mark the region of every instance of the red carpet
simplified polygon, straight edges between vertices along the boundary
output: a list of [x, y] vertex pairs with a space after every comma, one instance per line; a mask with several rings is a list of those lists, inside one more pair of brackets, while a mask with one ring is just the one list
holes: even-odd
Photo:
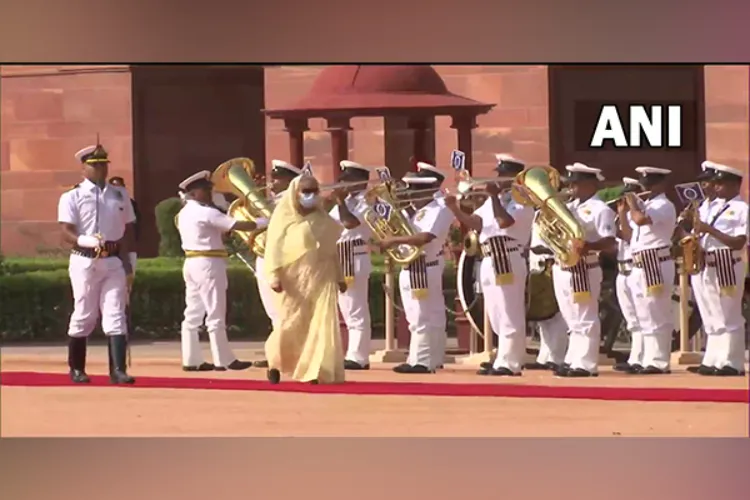
[[[169, 377], [137, 377], [136, 385], [132, 386], [116, 386], [124, 389], [143, 388], [166, 389], [202, 389], [288, 392], [330, 394], [441, 396], [464, 396], [487, 397], [580, 399], [618, 401], [704, 402], [723, 403], [748, 403], [748, 389], [637, 388], [629, 387], [585, 387], [496, 384], [413, 383], [409, 382], [349, 382], [338, 385], [315, 385], [292, 382], [283, 382], [277, 385], [272, 385], [265, 381], [241, 379], [221, 379]], [[66, 374], [31, 372], [1, 372], [0, 385], [35, 387], [73, 386]], [[99, 387], [111, 387], [108, 378], [104, 376], [93, 376], [90, 386]], [[84, 388], [88, 386], [75, 386]]]

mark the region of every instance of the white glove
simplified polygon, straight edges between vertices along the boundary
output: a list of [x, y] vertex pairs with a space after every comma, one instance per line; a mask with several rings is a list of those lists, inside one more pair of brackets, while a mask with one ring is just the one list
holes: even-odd
[[79, 235], [77, 239], [77, 245], [82, 248], [93, 248], [93, 249], [101, 247], [102, 243], [101, 239], [95, 236], [83, 235]]
[[268, 226], [269, 222], [269, 220], [265, 218], [257, 218], [255, 222], [257, 227], [260, 228], [265, 228]]

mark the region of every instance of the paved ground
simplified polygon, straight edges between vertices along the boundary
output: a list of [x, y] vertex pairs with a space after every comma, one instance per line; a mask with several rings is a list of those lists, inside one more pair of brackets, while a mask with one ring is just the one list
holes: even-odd
[[[2, 387], [1, 436], [368, 436], [372, 437], [487, 436], [653, 436], [748, 437], [748, 406], [743, 404], [608, 402], [577, 400], [444, 397], [323, 395], [239, 391], [122, 389], [112, 388], [44, 388]], [[550, 374], [529, 372], [511, 382], [550, 385], [696, 387], [748, 388], [748, 378], [708, 379], [678, 371], [670, 376], [651, 378], [628, 377], [603, 368], [600, 378], [574, 381], [553, 378]], [[179, 370], [179, 345], [172, 343], [133, 346], [132, 375], [213, 377], [264, 379], [264, 369], [254, 369], [238, 373], [185, 374]], [[2, 371], [65, 371], [65, 350], [63, 346], [5, 347], [2, 354]], [[426, 376], [403, 376], [392, 373], [389, 365], [376, 365], [369, 372], [347, 373], [351, 380], [507, 383], [509, 381], [476, 377], [471, 368], [451, 365], [438, 374]], [[106, 348], [96, 345], [90, 352], [91, 374], [106, 372]], [[260, 359], [262, 343], [234, 345], [238, 355], [246, 359]]]

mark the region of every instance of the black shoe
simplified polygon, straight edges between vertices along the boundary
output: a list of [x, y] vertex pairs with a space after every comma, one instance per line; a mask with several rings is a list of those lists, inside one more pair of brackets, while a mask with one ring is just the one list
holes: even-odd
[[307, 382], [311, 385], [318, 385], [319, 383], [320, 382], [316, 379], [314, 379]]
[[714, 376], [744, 376], [746, 372], [740, 371], [730, 366], [725, 366], [720, 369], [715, 370]]
[[267, 360], [261, 360], [253, 363], [254, 368], [255, 367], [262, 368], [268, 368], [269, 364]]
[[687, 372], [696, 374], [713, 370], [715, 369], [702, 364], [701, 365], [695, 366], [690, 366], [686, 368]]
[[491, 370], [493, 366], [493, 362], [481, 362], [479, 366], [480, 369], [483, 370]]
[[426, 367], [422, 365], [410, 365], [407, 363], [403, 363], [393, 368], [393, 372], [404, 374], [430, 374], [435, 372]]
[[253, 362], [245, 361], [234, 360], [234, 361], [230, 363], [227, 367], [215, 367], [215, 370], [220, 371], [224, 371], [229, 370], [238, 371], [245, 370], [253, 366]]
[[110, 381], [114, 384], [135, 384], [135, 379], [127, 374], [126, 364], [127, 356], [127, 337], [124, 335], [111, 335], [109, 338], [109, 347], [110, 359], [112, 364], [112, 368], [110, 372]]
[[272, 384], [279, 384], [281, 379], [281, 375], [279, 370], [277, 369], [272, 369], [274, 368], [267, 370], [267, 377], [268, 381]]
[[72, 382], [78, 384], [85, 384], [90, 383], [90, 379], [86, 373], [80, 370], [70, 370], [70, 377]]
[[553, 372], [558, 369], [559, 369], [559, 365], [553, 362], [548, 362], [544, 364], [545, 369], [549, 371], [553, 371]]
[[668, 369], [661, 369], [654, 366], [647, 366], [638, 372], [639, 374], [648, 375], [669, 374], [672, 372]]
[[492, 368], [489, 370], [481, 370], [477, 372], [479, 375], [500, 376], [521, 376], [521, 373], [516, 373], [509, 369], [504, 367], [498, 368]]
[[628, 367], [625, 373], [630, 374], [640, 374], [644, 371], [644, 367], [638, 364], [634, 364], [632, 365], [628, 365]]
[[212, 371], [215, 369], [214, 365], [210, 363], [204, 362], [197, 366], [183, 366], [183, 371], [188, 372], [201, 372]]
[[68, 361], [71, 381], [75, 383], [90, 383], [90, 379], [85, 372], [87, 349], [87, 337], [79, 338], [69, 337], [68, 356]]
[[564, 364], [562, 365], [561, 365], [553, 372], [555, 376], [562, 377], [567, 377], [570, 370], [569, 366], [565, 364]]
[[344, 362], [344, 366], [345, 370], [369, 370], [371, 365], [367, 364], [360, 364], [354, 361], [350, 360], [345, 360]]
[[548, 370], [551, 368], [548, 368], [547, 364], [543, 364], [536, 362], [532, 362], [534, 363], [528, 363], [523, 366], [524, 371], [525, 370]]
[[631, 365], [629, 363], [625, 362], [621, 362], [619, 363], [615, 363], [613, 367], [613, 370], [617, 372], [627, 372], [631, 369]]
[[565, 377], [575, 378], [579, 378], [598, 377], [598, 373], [579, 368], [574, 369], [569, 369], [566, 374]]

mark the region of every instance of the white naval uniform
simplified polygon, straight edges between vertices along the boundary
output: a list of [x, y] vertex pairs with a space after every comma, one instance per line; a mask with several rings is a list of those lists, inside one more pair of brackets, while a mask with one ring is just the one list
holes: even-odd
[[[261, 302], [267, 315], [271, 321], [273, 329], [278, 318], [274, 301], [275, 292], [270, 288], [268, 279], [266, 277], [264, 271], [264, 258], [257, 255], [255, 262], [256, 281], [258, 288]], [[273, 199], [274, 203], [278, 203], [285, 191], [274, 194]]]
[[633, 366], [635, 365], [642, 366], [643, 338], [636, 309], [632, 253], [630, 249], [630, 245], [628, 241], [618, 238], [617, 241], [618, 246], [617, 253], [618, 273], [616, 277], [615, 288], [618, 304], [624, 319], [626, 323], [626, 327], [631, 336], [631, 349], [629, 358], [627, 364]]
[[444, 362], [446, 339], [446, 321], [445, 298], [443, 292], [443, 274], [445, 263], [442, 250], [447, 239], [455, 216], [446, 206], [443, 199], [435, 199], [408, 218], [416, 233], [431, 233], [436, 237], [423, 248], [423, 257], [409, 267], [415, 270], [414, 274], [416, 278], [418, 269], [426, 270], [426, 289], [421, 287], [414, 293], [417, 288], [412, 286], [412, 274], [409, 268], [402, 269], [399, 275], [399, 284], [401, 299], [411, 336], [407, 363], [412, 366], [421, 365], [433, 371]]
[[[568, 341], [568, 328], [561, 313], [558, 311], [553, 317], [546, 320], [537, 321], [536, 324], [540, 337], [540, 347], [536, 362], [542, 365], [549, 363], [553, 363], [559, 366], [563, 364]], [[546, 261], [553, 257], [549, 255], [537, 254], [529, 252], [529, 269], [532, 271], [542, 271]], [[535, 223], [532, 227], [532, 233], [530, 245], [531, 249], [538, 246], [549, 248], [539, 235], [539, 228]], [[533, 300], [533, 296], [529, 299]]]
[[[746, 263], [743, 255], [746, 250], [732, 251], [725, 245], [712, 236], [704, 235], [701, 244], [706, 253], [706, 269], [693, 279], [701, 285], [694, 291], [707, 338], [706, 349], [702, 364], [706, 366], [720, 369], [728, 366], [744, 373], [745, 331], [745, 321], [742, 311], [742, 303], [746, 273]], [[730, 201], [720, 200], [713, 208], [709, 218], [704, 221], [723, 233], [733, 236], [748, 235], [748, 204], [738, 196]], [[722, 283], [719, 276], [724, 269], [730, 282]], [[726, 261], [727, 266], [717, 265], [717, 261]], [[731, 286], [732, 280], [736, 286]]]
[[[708, 223], [711, 222], [713, 216], [717, 213], [717, 209], [721, 209], [724, 204], [724, 200], [715, 198], [712, 200], [704, 199], [698, 207], [698, 215], [700, 220]], [[703, 280], [700, 274], [690, 276], [690, 285], [692, 297], [697, 306], [700, 297], [704, 296], [703, 287]], [[706, 242], [707, 235], [702, 235], [699, 241], [702, 248], [703, 248]], [[702, 320], [704, 334], [706, 331], [705, 321]]]
[[[68, 335], [72, 337], [87, 337], [94, 331], [101, 312], [102, 328], [107, 336], [124, 335], [128, 332], [125, 309], [127, 304], [127, 281], [122, 261], [116, 256], [95, 259], [76, 254], [74, 250], [69, 259], [69, 271], [74, 301], [74, 309], [69, 322]], [[104, 241], [113, 242], [121, 240], [125, 233], [126, 225], [135, 222], [135, 215], [130, 198], [123, 188], [108, 184], [102, 189], [89, 180], [85, 180], [74, 188], [62, 194], [58, 206], [58, 222], [74, 225], [79, 235], [93, 236], [99, 234]]]
[[497, 355], [493, 365], [494, 369], [504, 368], [516, 373], [521, 373], [525, 353], [526, 331], [526, 311], [525, 292], [528, 269], [524, 254], [530, 240], [534, 218], [534, 208], [517, 203], [508, 194], [501, 196], [501, 204], [516, 222], [508, 228], [501, 228], [494, 214], [490, 197], [473, 213], [482, 219], [482, 229], [479, 235], [479, 242], [482, 247], [484, 257], [480, 265], [480, 281], [483, 293], [484, 303], [492, 329], [498, 337]]
[[[228, 341], [226, 329], [226, 295], [228, 287], [227, 268], [227, 259], [223, 257], [201, 257], [186, 257], [183, 269], [183, 275], [186, 286], [186, 306], [181, 329], [183, 366], [197, 367], [203, 363], [199, 340], [199, 329], [205, 317], [205, 324], [208, 331], [213, 363], [217, 367], [226, 367], [236, 360]], [[195, 251], [224, 250], [223, 234], [231, 230], [236, 221], [216, 208], [189, 199], [178, 215], [178, 227], [184, 251]]]
[[[588, 281], [589, 295], [577, 297], [574, 291], [574, 270], [562, 268], [557, 262], [553, 267], [555, 293], [561, 313], [570, 331], [568, 347], [564, 361], [572, 369], [581, 369], [594, 373], [598, 371], [598, 359], [601, 336], [601, 325], [599, 315], [599, 299], [601, 294], [602, 270], [599, 264], [598, 255], [591, 254], [581, 259], [577, 268], [581, 269], [583, 278]], [[583, 226], [585, 241], [592, 242], [609, 237], [615, 237], [615, 213], [595, 194], [594, 196], [583, 202], [577, 199], [570, 202], [566, 205]]]
[[[349, 340], [345, 359], [364, 365], [369, 364], [371, 336], [371, 322], [369, 304], [369, 279], [372, 268], [371, 257], [367, 243], [373, 235], [363, 220], [363, 215], [368, 207], [364, 198], [364, 193], [353, 195], [349, 195], [345, 201], [347, 207], [351, 213], [359, 219], [360, 225], [353, 229], [344, 229], [337, 243], [340, 261], [344, 272], [344, 277], [347, 284], [347, 292], [339, 294], [338, 302], [339, 308], [347, 328]], [[329, 213], [332, 218], [340, 222], [339, 207], [335, 206]]]
[[674, 321], [672, 294], [675, 276], [675, 263], [671, 256], [672, 236], [674, 232], [677, 216], [675, 207], [664, 193], [653, 198], [639, 201], [644, 214], [652, 220], [650, 225], [637, 226], [627, 214], [632, 234], [630, 242], [630, 248], [634, 263], [630, 281], [634, 295], [634, 300], [642, 340], [641, 366], [646, 367], [652, 366], [662, 370], [669, 369]]

